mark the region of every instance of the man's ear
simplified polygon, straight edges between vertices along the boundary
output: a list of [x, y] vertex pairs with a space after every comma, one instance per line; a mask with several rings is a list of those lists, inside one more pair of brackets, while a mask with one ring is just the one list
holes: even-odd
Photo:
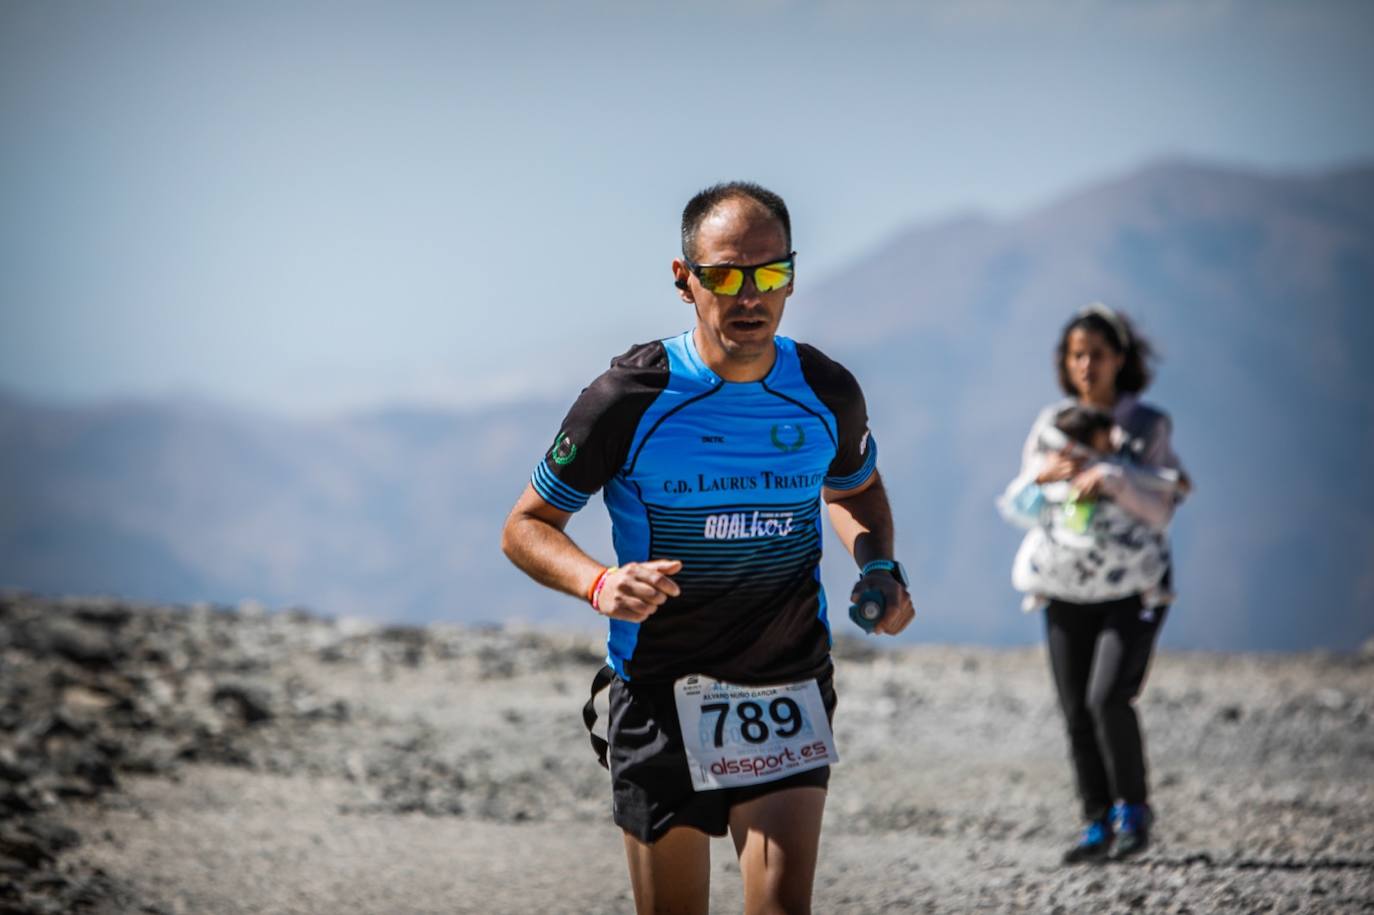
[[674, 284], [677, 289], [682, 300], [691, 303], [695, 302], [689, 281], [690, 273], [684, 262], [679, 259], [674, 259], [672, 263], [672, 270], [674, 277]]

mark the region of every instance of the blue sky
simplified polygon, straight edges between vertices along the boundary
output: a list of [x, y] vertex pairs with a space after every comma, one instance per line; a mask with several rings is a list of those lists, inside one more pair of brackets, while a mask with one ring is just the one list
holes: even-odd
[[457, 405], [536, 392], [566, 397], [630, 342], [667, 335], [691, 324], [668, 276], [682, 203], [699, 187], [730, 177], [756, 179], [785, 194], [793, 211], [800, 283], [833, 271], [898, 228], [973, 209], [1011, 217], [1072, 189], [1171, 155], [1273, 170], [1310, 170], [1374, 158], [1374, 3], [1175, 0], [954, 2], [518, 3], [8, 3], [0, 6], [0, 386], [51, 400], [187, 395], [294, 412], [330, 411], [397, 400]]

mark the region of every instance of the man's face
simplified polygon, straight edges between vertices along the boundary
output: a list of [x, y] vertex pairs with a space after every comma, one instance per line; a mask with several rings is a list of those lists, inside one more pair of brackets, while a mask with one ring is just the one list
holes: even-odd
[[[679, 294], [696, 308], [698, 345], [708, 363], [718, 362], [743, 368], [762, 360], [770, 367], [773, 356], [773, 338], [780, 323], [786, 299], [793, 291], [792, 283], [771, 292], [759, 294], [751, 271], [746, 271], [744, 283], [736, 295], [716, 294], [707, 289], [681, 259], [673, 262], [674, 277], [688, 284]], [[758, 265], [784, 259], [790, 254], [782, 225], [764, 207], [749, 199], [728, 199], [707, 215], [697, 230], [693, 261], [705, 265]]]

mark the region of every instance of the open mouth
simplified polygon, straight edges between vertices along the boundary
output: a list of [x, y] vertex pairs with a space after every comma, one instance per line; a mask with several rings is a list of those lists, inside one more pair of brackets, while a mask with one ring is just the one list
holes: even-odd
[[729, 323], [730, 327], [734, 329], [746, 332], [751, 332], [767, 328], [768, 321], [760, 318], [738, 318], [732, 319]]

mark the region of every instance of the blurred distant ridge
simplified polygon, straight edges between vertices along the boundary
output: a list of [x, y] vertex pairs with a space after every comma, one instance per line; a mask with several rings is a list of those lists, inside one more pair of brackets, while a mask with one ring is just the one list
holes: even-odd
[[[1130, 312], [1165, 355], [1149, 397], [1174, 415], [1176, 444], [1199, 487], [1174, 524], [1181, 599], [1165, 632], [1165, 643], [1217, 649], [1355, 648], [1374, 631], [1374, 486], [1367, 469], [1374, 433], [1374, 165], [1315, 175], [1268, 175], [1191, 162], [1166, 162], [1072, 195], [1010, 221], [971, 216], [910, 229], [792, 300], [783, 331], [814, 343], [852, 368], [863, 383], [921, 614], [914, 638], [1005, 643], [1035, 638], [1035, 621], [1018, 615], [1007, 572], [1019, 536], [996, 517], [991, 500], [1015, 471], [1020, 444], [1038, 407], [1056, 397], [1049, 356], [1060, 325], [1076, 307], [1099, 299]], [[458, 412], [398, 408], [309, 421], [177, 401], [58, 407], [0, 395], [0, 584], [49, 592], [104, 592], [151, 600], [259, 600], [410, 621], [524, 619], [595, 624], [584, 607], [527, 583], [498, 553], [499, 526], [576, 391], [558, 398]], [[595, 502], [574, 523], [573, 535], [610, 560], [604, 512]], [[843, 600], [853, 571], [831, 540], [825, 571], [833, 597]]]

